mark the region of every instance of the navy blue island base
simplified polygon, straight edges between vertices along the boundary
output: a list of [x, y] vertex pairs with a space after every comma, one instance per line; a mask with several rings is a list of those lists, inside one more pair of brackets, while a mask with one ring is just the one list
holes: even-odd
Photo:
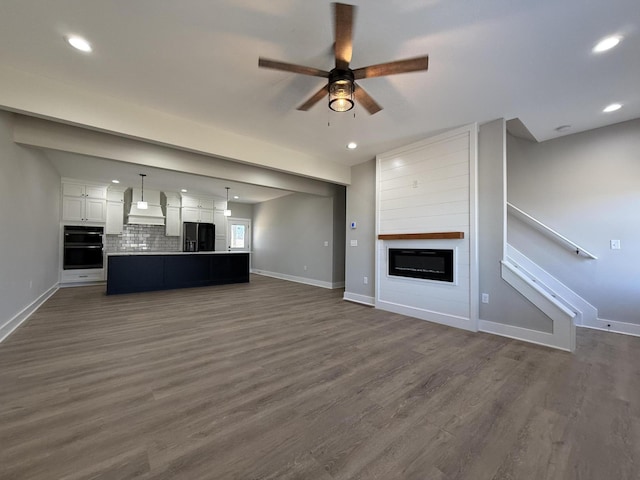
[[204, 286], [249, 282], [249, 252], [220, 252], [218, 253], [133, 254], [113, 254], [108, 256], [107, 283], [107, 295]]

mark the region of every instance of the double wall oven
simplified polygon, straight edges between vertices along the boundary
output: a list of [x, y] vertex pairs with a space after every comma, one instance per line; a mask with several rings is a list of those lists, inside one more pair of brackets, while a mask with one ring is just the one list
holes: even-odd
[[63, 270], [102, 269], [104, 264], [103, 247], [103, 243], [104, 227], [92, 226], [72, 226], [68, 225], [64, 227], [63, 264]]

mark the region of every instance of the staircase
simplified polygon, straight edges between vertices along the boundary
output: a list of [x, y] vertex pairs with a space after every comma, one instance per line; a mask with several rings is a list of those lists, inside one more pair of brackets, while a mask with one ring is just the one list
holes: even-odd
[[502, 263], [502, 278], [532, 303], [553, 321], [553, 331], [548, 340], [548, 344], [564, 350], [575, 351], [575, 326], [590, 325], [594, 324], [597, 318], [597, 309], [572, 290], [536, 264], [512, 246], [507, 244], [506, 255]]
[[[540, 342], [563, 350], [574, 351], [576, 326], [590, 326], [596, 323], [598, 316], [597, 309], [568, 287], [508, 243], [505, 247], [504, 258], [501, 264], [501, 277], [553, 321], [553, 330], [550, 334], [536, 333], [544, 337]], [[595, 256], [535, 219], [513, 205], [508, 204], [508, 212], [518, 217], [578, 254], [590, 259], [598, 259]]]

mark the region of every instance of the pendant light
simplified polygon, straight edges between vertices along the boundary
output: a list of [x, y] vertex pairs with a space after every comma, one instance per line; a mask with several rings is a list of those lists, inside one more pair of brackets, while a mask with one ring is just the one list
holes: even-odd
[[231, 215], [231, 211], [228, 204], [229, 202], [229, 191], [230, 187], [225, 187], [226, 189], [226, 204], [224, 212], [224, 216], [226, 217], [230, 217]]
[[148, 203], [144, 201], [144, 177], [147, 175], [142, 173], [138, 175], [142, 176], [141, 177], [141, 201], [137, 201], [137, 208], [141, 210], [145, 210], [148, 209]]

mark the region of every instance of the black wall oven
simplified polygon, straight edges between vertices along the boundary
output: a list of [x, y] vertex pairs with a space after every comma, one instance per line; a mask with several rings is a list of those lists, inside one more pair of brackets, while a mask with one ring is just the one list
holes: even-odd
[[103, 268], [103, 235], [104, 231], [103, 227], [87, 226], [64, 226], [63, 270]]

